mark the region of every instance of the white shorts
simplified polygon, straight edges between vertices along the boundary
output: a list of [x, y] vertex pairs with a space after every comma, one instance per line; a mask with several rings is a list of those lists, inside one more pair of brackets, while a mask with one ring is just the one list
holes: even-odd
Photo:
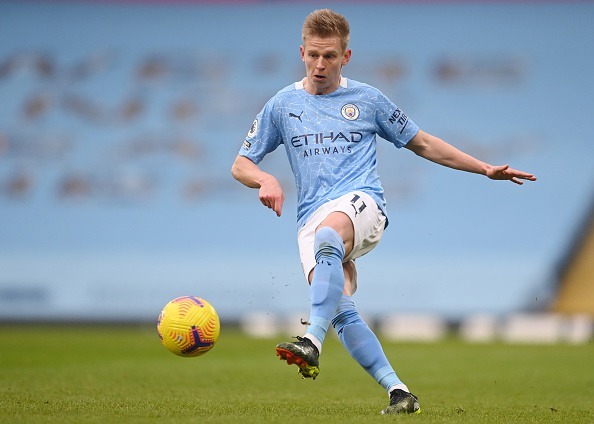
[[[354, 242], [352, 251], [344, 258], [343, 263], [353, 261], [372, 250], [380, 241], [385, 227], [386, 217], [373, 199], [366, 193], [359, 191], [355, 191], [342, 196], [337, 199], [327, 202], [315, 211], [298, 233], [298, 243], [303, 271], [306, 279], [316, 264], [314, 248], [315, 231], [323, 220], [332, 212], [343, 212], [351, 219], [354, 229]], [[357, 285], [356, 272], [353, 272], [352, 281], [345, 281], [346, 286], [350, 283], [351, 287], [350, 294], [354, 293]]]

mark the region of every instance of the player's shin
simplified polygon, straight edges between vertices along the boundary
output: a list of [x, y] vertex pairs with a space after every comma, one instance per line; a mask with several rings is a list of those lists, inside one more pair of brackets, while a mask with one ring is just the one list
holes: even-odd
[[320, 351], [328, 329], [335, 314], [342, 295], [344, 284], [344, 274], [342, 266], [342, 261], [344, 257], [344, 246], [342, 238], [335, 230], [329, 227], [322, 227], [316, 233], [315, 240], [316, 264], [310, 289], [311, 309], [309, 323], [305, 337], [309, 338]]
[[383, 387], [388, 391], [391, 387], [398, 386], [403, 384], [398, 377], [386, 357], [379, 341], [376, 336], [360, 316], [349, 296], [344, 295], [341, 301], [336, 315], [332, 321], [332, 324], [336, 330], [341, 342], [350, 354], [361, 366], [370, 375]]

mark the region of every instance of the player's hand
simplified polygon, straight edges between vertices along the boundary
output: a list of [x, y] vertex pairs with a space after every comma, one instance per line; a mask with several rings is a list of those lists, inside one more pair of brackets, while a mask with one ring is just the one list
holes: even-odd
[[536, 181], [537, 179], [534, 175], [521, 171], [519, 171], [509, 167], [509, 165], [503, 165], [497, 166], [490, 167], [486, 174], [487, 177], [494, 180], [509, 180], [520, 185], [524, 184], [522, 180]]
[[259, 193], [259, 198], [262, 204], [272, 210], [280, 217], [282, 213], [282, 209], [285, 198], [282, 188], [277, 180], [273, 176], [269, 175], [265, 180], [261, 182]]

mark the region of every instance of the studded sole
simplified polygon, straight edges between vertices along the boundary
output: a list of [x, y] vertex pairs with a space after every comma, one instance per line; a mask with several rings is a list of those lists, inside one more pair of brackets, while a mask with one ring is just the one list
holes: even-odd
[[319, 366], [312, 366], [308, 365], [306, 361], [300, 357], [296, 355], [290, 351], [282, 348], [276, 348], [276, 353], [280, 360], [286, 361], [288, 365], [296, 364], [299, 368], [299, 372], [302, 376], [302, 378], [311, 378], [315, 380], [319, 373]]

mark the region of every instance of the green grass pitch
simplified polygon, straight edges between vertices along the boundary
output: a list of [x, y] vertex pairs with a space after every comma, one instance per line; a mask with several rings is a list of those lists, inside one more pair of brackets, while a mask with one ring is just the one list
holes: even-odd
[[349, 358], [335, 337], [328, 337], [322, 354], [320, 375], [316, 381], [299, 379], [296, 368], [280, 362], [274, 355], [275, 339], [262, 340], [247, 338], [235, 329], [223, 326], [217, 345], [203, 357], [179, 359], [160, 345], [154, 325], [104, 326], [30, 325], [0, 324], [0, 423], [224, 423], [369, 423], [386, 422], [429, 423], [594, 423], [594, 345], [515, 346], [502, 344], [474, 345], [453, 339], [433, 344], [392, 343], [383, 341], [385, 350], [401, 377], [420, 399], [422, 415], [382, 416], [378, 412], [387, 405], [387, 394]]

